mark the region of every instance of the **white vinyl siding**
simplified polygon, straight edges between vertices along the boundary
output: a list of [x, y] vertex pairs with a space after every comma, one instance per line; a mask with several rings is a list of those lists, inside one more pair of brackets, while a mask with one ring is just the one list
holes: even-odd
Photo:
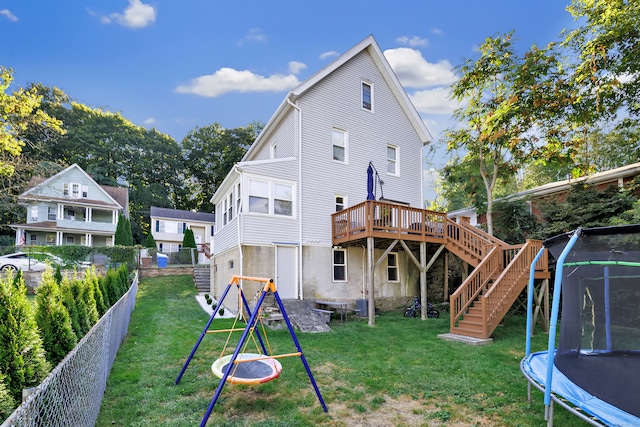
[[[302, 147], [302, 173], [301, 194], [302, 242], [317, 242], [324, 245], [331, 245], [331, 214], [335, 212], [335, 195], [344, 195], [348, 201], [348, 206], [353, 206], [366, 200], [367, 166], [370, 160], [383, 175], [386, 168], [388, 143], [392, 140], [411, 161], [402, 163], [402, 176], [385, 176], [383, 189], [385, 197], [406, 202], [415, 207], [423, 207], [423, 198], [421, 193], [422, 171], [422, 142], [391, 90], [376, 68], [370, 56], [363, 52], [341, 67], [298, 100], [302, 113], [303, 142]], [[348, 166], [333, 160], [328, 150], [328, 134], [334, 129], [348, 129]], [[375, 115], [360, 108], [361, 94], [360, 84], [364, 77], [375, 86]]]

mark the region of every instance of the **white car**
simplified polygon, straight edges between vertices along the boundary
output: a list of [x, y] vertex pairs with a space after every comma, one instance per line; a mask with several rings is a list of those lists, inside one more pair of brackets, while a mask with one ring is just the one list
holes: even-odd
[[44, 271], [47, 265], [45, 262], [36, 259], [23, 252], [9, 254], [0, 256], [0, 270], [11, 270], [15, 271], [19, 269], [29, 271]]
[[[54, 267], [58, 265], [65, 268], [66, 263], [62, 259], [55, 255], [46, 253], [37, 253], [35, 252], [30, 254], [22, 252], [18, 252], [1, 256], [0, 257], [0, 270], [9, 270], [42, 271], [46, 269], [47, 263]], [[91, 267], [91, 263], [88, 261], [82, 261], [77, 264], [78, 268], [83, 269]]]

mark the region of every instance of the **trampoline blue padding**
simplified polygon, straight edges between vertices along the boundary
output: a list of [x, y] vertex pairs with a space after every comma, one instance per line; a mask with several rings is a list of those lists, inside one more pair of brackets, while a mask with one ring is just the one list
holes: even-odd
[[[560, 403], [559, 398], [566, 400], [573, 406], [583, 413], [596, 418], [605, 425], [625, 427], [640, 426], [640, 418], [628, 413], [590, 394], [571, 381], [559, 370], [554, 365], [552, 379], [551, 391], [553, 399]], [[521, 370], [528, 380], [542, 390], [546, 389], [546, 380], [548, 357], [548, 351], [541, 351], [529, 355], [521, 361]]]

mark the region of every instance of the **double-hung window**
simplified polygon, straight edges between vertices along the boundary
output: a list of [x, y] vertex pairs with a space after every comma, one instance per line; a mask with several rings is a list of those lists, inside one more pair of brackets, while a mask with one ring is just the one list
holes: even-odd
[[399, 176], [399, 151], [398, 147], [390, 144], [387, 147], [387, 173], [389, 174]]
[[228, 197], [228, 221], [230, 222], [233, 218], [234, 207], [233, 192], [231, 192]]
[[347, 282], [347, 277], [346, 250], [337, 248], [333, 250], [333, 257], [332, 261], [333, 267], [333, 278], [332, 278], [334, 282]]
[[80, 184], [75, 183], [71, 183], [71, 197], [74, 198], [80, 198], [80, 192], [81, 188]]
[[369, 111], [373, 111], [373, 88], [371, 84], [363, 81], [362, 84], [362, 108]]
[[38, 217], [39, 209], [37, 205], [32, 205], [30, 208], [30, 213], [31, 221], [37, 221], [38, 219]]
[[335, 161], [343, 163], [348, 163], [348, 149], [347, 132], [334, 128], [332, 132], [333, 159]]
[[271, 215], [289, 216], [293, 216], [294, 208], [294, 185], [281, 182], [265, 181], [254, 179], [249, 179], [249, 192], [248, 196], [249, 200], [249, 212]]
[[339, 195], [335, 195], [335, 211], [338, 212], [345, 209], [347, 205], [346, 198], [346, 196]]
[[389, 253], [387, 257], [387, 278], [389, 282], [399, 282], [398, 267], [398, 253]]
[[255, 213], [270, 214], [269, 195], [269, 182], [265, 181], [255, 180], [250, 179], [248, 182], [249, 186], [248, 203], [249, 201], [249, 212]]

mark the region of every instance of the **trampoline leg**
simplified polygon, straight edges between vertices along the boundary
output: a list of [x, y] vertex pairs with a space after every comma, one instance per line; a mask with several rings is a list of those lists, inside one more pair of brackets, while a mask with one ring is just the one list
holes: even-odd
[[527, 397], [529, 403], [531, 403], [532, 399], [531, 392], [531, 384], [532, 383], [528, 382]]

